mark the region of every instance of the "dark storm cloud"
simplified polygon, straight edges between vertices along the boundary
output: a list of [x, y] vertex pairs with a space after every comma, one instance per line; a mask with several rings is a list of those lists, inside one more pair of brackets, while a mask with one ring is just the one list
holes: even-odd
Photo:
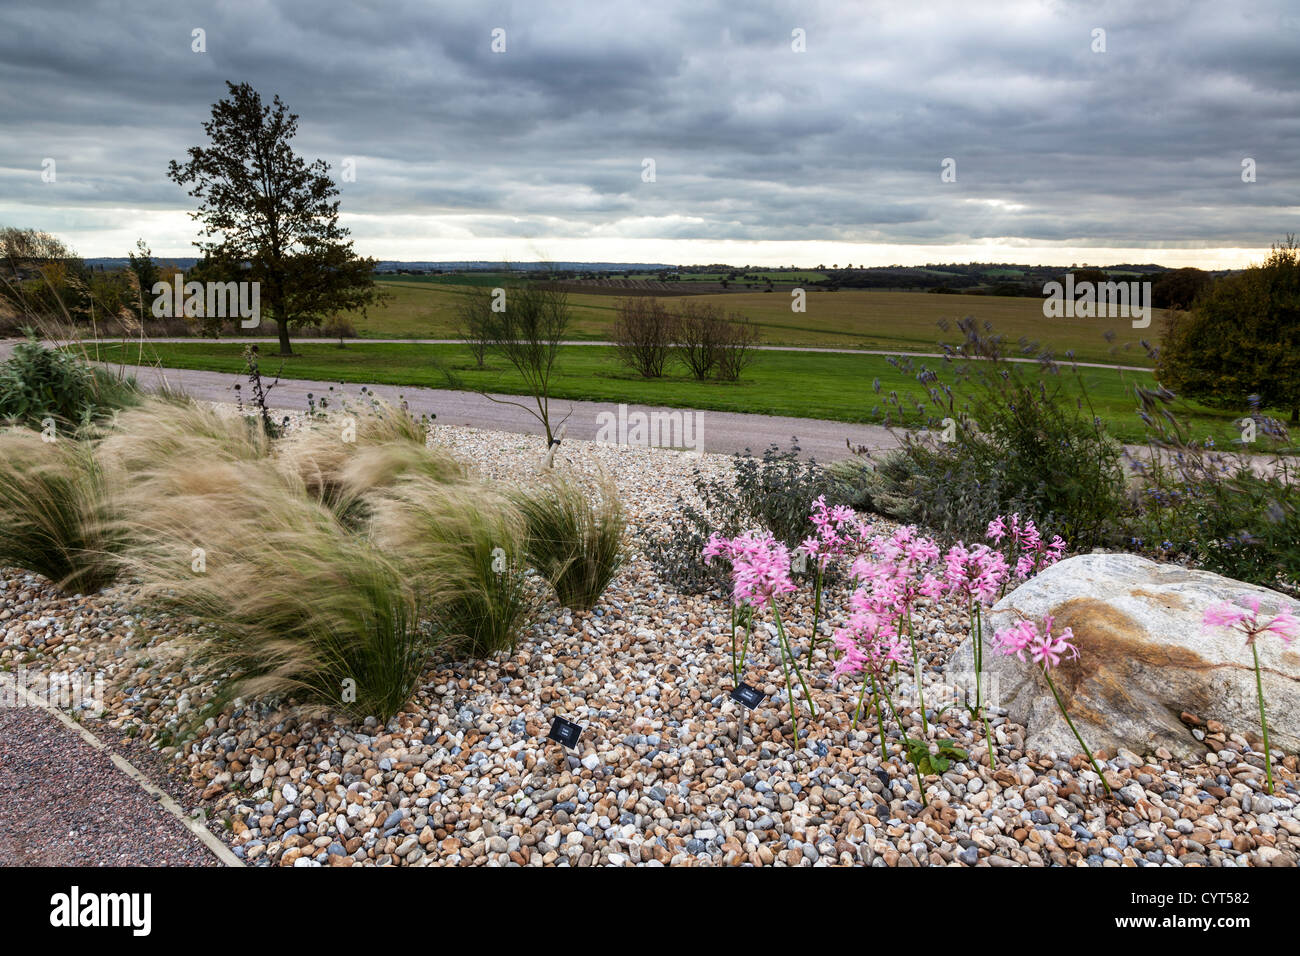
[[[40, 219], [23, 225], [92, 229], [129, 215], [189, 209], [187, 198], [165, 175], [168, 160], [182, 158], [228, 79], [250, 81], [268, 99], [277, 92], [301, 118], [298, 147], [337, 166], [354, 156], [358, 180], [342, 187], [358, 240], [385, 233], [375, 216], [428, 216], [479, 237], [632, 237], [949, 243], [991, 238], [1132, 245], [1181, 242], [1261, 247], [1291, 229], [1300, 199], [1300, 99], [1296, 50], [1300, 20], [1285, 0], [1231, 10], [1218, 3], [1077, 4], [1060, 2], [975, 4], [750, 3], [739, 9], [695, 3], [335, 3], [276, 0], [213, 6], [163, 3], [76, 4], [7, 0], [0, 23], [0, 218]], [[1258, 161], [1258, 183], [1241, 182], [1242, 158]], [[45, 156], [58, 161], [57, 184], [39, 178]], [[957, 183], [939, 181], [944, 157], [957, 161]], [[491, 52], [491, 30], [506, 29], [506, 53]], [[206, 30], [207, 53], [191, 52], [193, 28]], [[1091, 51], [1093, 28], [1106, 30], [1106, 53]], [[794, 28], [806, 30], [807, 52], [790, 49]], [[656, 182], [640, 180], [645, 157], [656, 163]]]

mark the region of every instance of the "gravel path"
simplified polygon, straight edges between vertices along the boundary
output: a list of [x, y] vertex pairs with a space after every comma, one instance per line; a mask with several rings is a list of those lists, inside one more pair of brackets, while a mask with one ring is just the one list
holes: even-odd
[[215, 857], [176, 819], [112, 763], [107, 753], [97, 750], [50, 715], [34, 707], [0, 708], [0, 866], [217, 866]]

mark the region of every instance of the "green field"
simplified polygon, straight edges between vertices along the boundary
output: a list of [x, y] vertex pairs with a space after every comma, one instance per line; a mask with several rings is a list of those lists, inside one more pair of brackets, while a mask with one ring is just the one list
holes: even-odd
[[[688, 297], [748, 315], [759, 326], [764, 344], [933, 352], [941, 341], [956, 342], [955, 321], [967, 315], [990, 324], [1012, 344], [1024, 339], [1048, 346], [1060, 357], [1071, 349], [1079, 360], [1143, 366], [1151, 364], [1139, 341], [1155, 339], [1163, 317], [1154, 312], [1150, 329], [1136, 330], [1124, 319], [1050, 320], [1043, 316], [1041, 301], [1033, 298], [944, 295], [870, 290], [808, 291], [806, 312], [792, 312], [789, 292], [743, 292]], [[454, 338], [457, 303], [468, 291], [464, 276], [400, 276], [379, 281], [392, 298], [355, 325], [361, 338]], [[574, 318], [570, 338], [577, 340], [608, 340], [615, 317], [618, 295], [569, 293]], [[502, 277], [474, 276], [475, 285], [495, 285]], [[686, 297], [663, 296], [669, 305]], [[1108, 329], [1114, 333], [1113, 345], [1103, 338]], [[947, 334], [940, 327], [941, 320], [950, 323]]]
[[[675, 373], [660, 380], [645, 380], [619, 367], [611, 349], [599, 346], [576, 346], [561, 349], [552, 381], [553, 396], [564, 399], [643, 403], [690, 408], [818, 418], [850, 422], [878, 422], [889, 390], [922, 397], [914, 376], [895, 369], [884, 356], [774, 351], [761, 353], [739, 383], [698, 382]], [[518, 375], [497, 359], [485, 370], [475, 370], [463, 346], [355, 342], [342, 349], [329, 342], [309, 340], [294, 345], [301, 355], [283, 360], [268, 354], [262, 362], [264, 374], [337, 382], [459, 388], [517, 394], [524, 390]], [[1152, 385], [1150, 373], [1088, 368], [1081, 372], [1097, 413], [1116, 436], [1127, 442], [1142, 442], [1145, 432], [1135, 413], [1134, 384]], [[145, 344], [145, 360], [166, 367], [211, 370], [239, 375], [244, 369], [241, 344], [227, 341]], [[1199, 437], [1213, 435], [1219, 443], [1237, 436], [1232, 414], [1196, 406]], [[109, 362], [136, 362], [138, 345], [101, 344], [98, 357]], [[942, 361], [916, 359], [918, 369], [924, 363], [946, 375]], [[880, 379], [881, 395], [874, 393], [873, 380]], [[1074, 389], [1072, 376], [1065, 376], [1069, 389]]]

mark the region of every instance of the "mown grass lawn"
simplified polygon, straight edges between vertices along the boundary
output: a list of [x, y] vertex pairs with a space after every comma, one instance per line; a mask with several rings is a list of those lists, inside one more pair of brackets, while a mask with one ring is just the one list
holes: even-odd
[[[913, 373], [905, 373], [883, 356], [775, 351], [761, 352], [740, 383], [697, 382], [675, 371], [661, 380], [646, 380], [620, 367], [611, 348], [596, 346], [561, 347], [552, 381], [552, 396], [563, 399], [654, 404], [678, 407], [871, 423], [880, 422], [890, 390], [924, 400], [925, 393], [914, 375], [925, 365], [951, 381], [952, 369], [937, 359], [912, 359]], [[500, 359], [492, 359], [485, 370], [475, 368], [464, 346], [350, 342], [343, 348], [320, 339], [295, 342], [297, 356], [280, 360], [266, 344], [262, 361], [263, 374], [323, 381], [451, 388], [519, 394], [526, 390], [520, 376]], [[1135, 385], [1154, 385], [1150, 373], [1085, 367], [1079, 373], [1096, 412], [1115, 436], [1128, 443], [1144, 441], [1145, 430], [1136, 413]], [[240, 342], [146, 343], [145, 361], [166, 367], [209, 370], [239, 375], [245, 368]], [[1238, 414], [1193, 405], [1199, 438], [1211, 434], [1220, 444], [1239, 435], [1232, 423]], [[139, 345], [100, 344], [99, 357], [106, 362], [136, 362]], [[1070, 395], [1079, 394], [1073, 374], [1067, 371], [1061, 378]], [[1025, 365], [1025, 371], [1036, 374], [1037, 366]]]

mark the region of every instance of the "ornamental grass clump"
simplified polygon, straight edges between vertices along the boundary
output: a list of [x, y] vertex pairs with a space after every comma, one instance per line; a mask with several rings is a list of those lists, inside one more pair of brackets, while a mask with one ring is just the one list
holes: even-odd
[[463, 466], [443, 450], [427, 448], [424, 428], [403, 409], [375, 400], [367, 406], [313, 418], [275, 443], [275, 456], [283, 470], [300, 478], [310, 495], [328, 507], [346, 523], [357, 526], [364, 522], [364, 496], [368, 491], [389, 486], [402, 474], [421, 474], [441, 482], [465, 481], [467, 474]]
[[359, 718], [372, 715], [386, 721], [411, 698], [436, 636], [423, 622], [420, 597], [404, 569], [367, 538], [344, 531], [330, 510], [308, 496], [301, 484], [264, 461], [205, 464], [190, 471], [187, 492], [134, 508], [137, 541], [148, 543], [134, 550], [131, 565], [149, 595], [164, 606], [201, 619], [206, 625], [191, 637], [193, 657], [212, 679], [222, 680], [229, 696], [279, 694], [294, 697], [308, 710], [338, 710]]
[[1251, 597], [1238, 604], [1221, 602], [1205, 609], [1202, 626], [1231, 628], [1245, 635], [1245, 643], [1251, 649], [1254, 667], [1268, 790], [1271, 795], [1275, 791], [1271, 767], [1271, 757], [1260, 661], [1256, 640], [1266, 633], [1278, 637], [1287, 645], [1300, 634], [1300, 618], [1287, 609], [1280, 606], [1274, 616], [1265, 621], [1259, 615], [1260, 603], [1258, 598]]
[[575, 610], [590, 610], [597, 603], [620, 566], [623, 558], [622, 536], [627, 522], [614, 482], [602, 478], [590, 491], [574, 479], [551, 473], [532, 485], [514, 490], [512, 497], [526, 524], [528, 560], [553, 587], [561, 604]]
[[117, 479], [137, 485], [150, 485], [155, 494], [166, 495], [177, 489], [171, 484], [176, 475], [173, 466], [179, 463], [255, 461], [270, 456], [272, 444], [256, 421], [182, 396], [150, 396], [137, 407], [126, 410], [115, 416], [99, 443], [99, 458]]
[[113, 582], [118, 572], [123, 539], [114, 520], [115, 499], [112, 488], [90, 445], [69, 438], [53, 437], [21, 428], [0, 433], [0, 565], [17, 567], [43, 575], [66, 593], [91, 593]]
[[1072, 628], [1066, 627], [1058, 634], [1053, 634], [1054, 617], [1045, 614], [1040, 623], [1029, 619], [1022, 619], [1010, 626], [997, 630], [994, 636], [994, 646], [1004, 654], [1014, 655], [1023, 662], [1031, 661], [1038, 664], [1060, 711], [1094, 770], [1099, 777], [1107, 795], [1111, 795], [1111, 789], [1093, 755], [1077, 729], [1051, 676], [1051, 672], [1064, 658], [1078, 659], [1078, 649], [1071, 641], [1073, 637]]
[[525, 621], [535, 601], [525, 577], [526, 528], [522, 512], [506, 497], [480, 484], [443, 482], [418, 473], [400, 478], [376, 500], [370, 531], [378, 548], [401, 563], [453, 658], [482, 658], [516, 646]]

